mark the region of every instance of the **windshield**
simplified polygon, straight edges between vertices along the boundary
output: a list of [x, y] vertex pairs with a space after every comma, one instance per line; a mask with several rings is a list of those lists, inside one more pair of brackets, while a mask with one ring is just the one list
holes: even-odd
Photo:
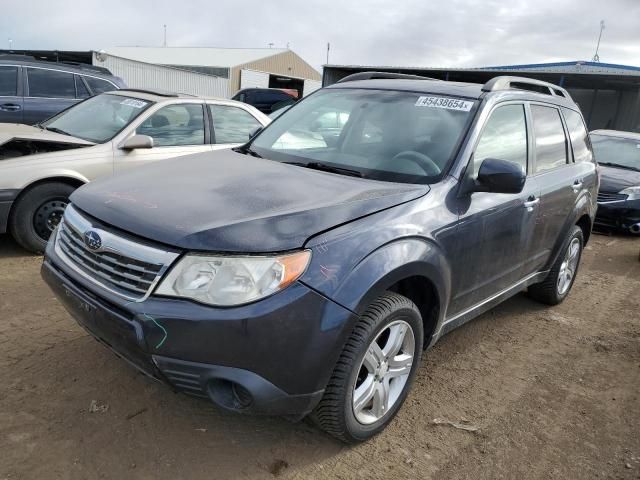
[[443, 176], [470, 119], [474, 102], [469, 100], [409, 92], [356, 89], [328, 89], [316, 93], [292, 107], [261, 133], [250, 146], [251, 151], [265, 158], [313, 167], [322, 166], [343, 168], [335, 173], [356, 172], [359, 176], [380, 180], [413, 183], [433, 183]]
[[96, 143], [104, 143], [110, 140], [153, 103], [149, 101], [125, 96], [107, 94], [101, 94], [78, 104], [42, 123], [41, 127], [60, 133], [66, 134]]
[[600, 135], [591, 135], [591, 139], [595, 157], [599, 164], [621, 167], [640, 171], [640, 141], [630, 139]]

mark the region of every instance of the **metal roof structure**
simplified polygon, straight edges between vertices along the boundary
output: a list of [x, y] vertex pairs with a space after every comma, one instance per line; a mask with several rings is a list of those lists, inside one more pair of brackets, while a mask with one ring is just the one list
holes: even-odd
[[142, 62], [161, 65], [186, 66], [221, 67], [229, 68], [277, 55], [289, 51], [288, 49], [276, 48], [226, 48], [204, 47], [157, 47], [126, 46], [122, 47], [110, 47], [103, 50], [106, 54]]

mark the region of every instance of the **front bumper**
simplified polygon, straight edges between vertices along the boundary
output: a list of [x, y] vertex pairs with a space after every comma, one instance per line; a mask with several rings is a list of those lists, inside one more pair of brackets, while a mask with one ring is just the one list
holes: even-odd
[[627, 200], [603, 203], [599, 203], [595, 220], [595, 225], [601, 227], [627, 231], [634, 225], [640, 223], [640, 199], [636, 200]]
[[320, 399], [342, 349], [345, 336], [357, 319], [355, 315], [302, 284], [296, 283], [278, 294], [253, 304], [232, 308], [214, 308], [179, 299], [151, 297], [140, 303], [127, 301], [107, 292], [101, 292], [65, 267], [49, 247], [42, 268], [43, 278], [77, 322], [98, 340], [145, 374], [169, 384], [178, 391], [209, 399], [220, 406], [234, 411], [278, 415], [303, 416], [311, 411]]
[[18, 190], [13, 189], [9, 190], [0, 190], [0, 235], [6, 232], [8, 227], [8, 223], [9, 213], [12, 205], [14, 201], [18, 194]]

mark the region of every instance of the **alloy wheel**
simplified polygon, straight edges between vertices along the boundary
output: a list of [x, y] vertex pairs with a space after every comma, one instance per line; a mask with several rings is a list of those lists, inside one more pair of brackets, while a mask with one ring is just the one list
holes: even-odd
[[415, 350], [415, 339], [413, 330], [409, 324], [401, 319], [391, 323], [381, 330], [368, 347], [358, 371], [358, 375], [353, 388], [353, 397], [352, 406], [355, 417], [359, 423], [367, 425], [374, 423], [387, 415], [400, 397], [408, 380], [413, 365]]
[[580, 255], [580, 240], [577, 238], [573, 238], [566, 251], [564, 259], [562, 263], [558, 274], [557, 289], [558, 294], [562, 296], [569, 290], [576, 272]]

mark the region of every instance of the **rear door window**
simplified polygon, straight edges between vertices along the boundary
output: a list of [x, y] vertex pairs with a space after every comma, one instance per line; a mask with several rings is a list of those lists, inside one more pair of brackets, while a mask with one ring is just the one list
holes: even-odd
[[581, 115], [574, 111], [563, 107], [563, 111], [572, 146], [574, 162], [577, 163], [593, 161], [593, 155], [591, 151], [589, 137]]
[[225, 105], [218, 105], [210, 104], [209, 106], [212, 116], [215, 135], [215, 144], [228, 144], [243, 143], [248, 142], [250, 133], [262, 125], [255, 117], [243, 109], [236, 107]]
[[58, 98], [75, 98], [76, 94], [74, 76], [72, 73], [51, 70], [28, 68], [27, 72], [29, 91], [29, 97]]
[[85, 76], [84, 75], [84, 79], [87, 83], [93, 94], [94, 95], [115, 90], [118, 89], [114, 85], [109, 82], [105, 80], [93, 77]]
[[551, 170], [567, 164], [567, 141], [559, 112], [557, 108], [538, 105], [531, 105], [531, 110], [533, 122], [533, 129], [535, 136], [536, 162], [535, 172], [541, 172]]
[[0, 66], [0, 96], [17, 96], [17, 89], [18, 67], [12, 66]]

